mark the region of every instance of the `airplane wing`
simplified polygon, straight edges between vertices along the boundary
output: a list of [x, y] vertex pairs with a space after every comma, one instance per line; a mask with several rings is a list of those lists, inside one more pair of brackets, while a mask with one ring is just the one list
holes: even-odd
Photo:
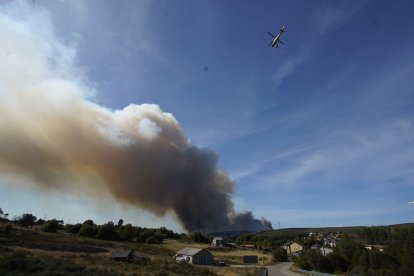
[[278, 42], [282, 43], [283, 44], [284, 44], [279, 38]]
[[275, 36], [269, 32], [267, 32], [268, 34], [274, 38], [275, 38]]

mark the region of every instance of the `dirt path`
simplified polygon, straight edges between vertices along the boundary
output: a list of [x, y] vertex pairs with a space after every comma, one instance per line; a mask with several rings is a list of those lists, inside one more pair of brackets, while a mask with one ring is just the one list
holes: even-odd
[[267, 266], [268, 270], [269, 276], [295, 276], [302, 275], [289, 270], [290, 266], [294, 263], [290, 262], [285, 262], [272, 266]]

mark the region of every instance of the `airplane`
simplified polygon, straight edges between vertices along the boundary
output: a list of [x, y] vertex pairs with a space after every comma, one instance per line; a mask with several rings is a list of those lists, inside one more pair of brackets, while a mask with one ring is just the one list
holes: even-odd
[[272, 33], [268, 32], [267, 33], [274, 38], [273, 41], [272, 41], [267, 45], [269, 46], [278, 48], [279, 47], [278, 42], [282, 43], [280, 44], [285, 44], [280, 40], [281, 34], [285, 32], [284, 29], [285, 29], [284, 26], [282, 26], [278, 35], [276, 36], [275, 37]]
[[412, 201], [407, 204], [411, 204], [414, 205], [414, 201]]

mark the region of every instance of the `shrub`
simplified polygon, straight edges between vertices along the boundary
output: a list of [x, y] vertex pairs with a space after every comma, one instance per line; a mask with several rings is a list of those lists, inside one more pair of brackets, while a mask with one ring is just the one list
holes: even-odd
[[64, 228], [67, 233], [76, 234], [78, 234], [79, 231], [82, 226], [82, 225], [78, 223], [79, 224], [75, 224], [73, 225], [69, 224], [65, 225], [65, 228]]
[[206, 243], [206, 244], [210, 243], [212, 239], [211, 238], [206, 236], [199, 232], [192, 232], [194, 233], [190, 233], [189, 237], [188, 237], [190, 241], [198, 243]]
[[86, 237], [94, 237], [96, 235], [97, 231], [96, 232], [96, 227], [92, 226], [88, 224], [83, 224], [85, 225], [82, 225], [78, 233], [78, 235]]
[[315, 250], [309, 250], [307, 251], [306, 251], [300, 256], [298, 258], [295, 262], [303, 269], [308, 270], [315, 270], [315, 271], [331, 273], [335, 270], [333, 265], [330, 260], [326, 257], [323, 256], [319, 251]]
[[284, 262], [288, 260], [288, 257], [287, 252], [284, 248], [280, 247], [278, 247], [278, 248], [272, 251], [272, 254], [275, 262]]
[[55, 219], [53, 219], [46, 222], [42, 225], [42, 229], [44, 232], [57, 233], [57, 231], [59, 227], [58, 221]]
[[152, 236], [151, 236], [147, 238], [145, 242], [148, 244], [157, 244], [158, 243], [156, 239]]
[[118, 234], [116, 231], [115, 226], [113, 222], [109, 222], [105, 224], [104, 223], [101, 227], [100, 225], [97, 235], [95, 236], [100, 239], [109, 240], [117, 240], [118, 238]]
[[10, 234], [12, 230], [12, 225], [9, 224], [5, 226], [3, 230], [5, 234]]

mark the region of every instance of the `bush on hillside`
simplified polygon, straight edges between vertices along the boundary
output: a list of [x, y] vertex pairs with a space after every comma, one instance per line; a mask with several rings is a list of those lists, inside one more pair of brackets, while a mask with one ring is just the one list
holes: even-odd
[[53, 220], [46, 221], [41, 227], [44, 232], [55, 233], [57, 233], [58, 227], [59, 229], [59, 224], [57, 220], [55, 219], [51, 219]]

